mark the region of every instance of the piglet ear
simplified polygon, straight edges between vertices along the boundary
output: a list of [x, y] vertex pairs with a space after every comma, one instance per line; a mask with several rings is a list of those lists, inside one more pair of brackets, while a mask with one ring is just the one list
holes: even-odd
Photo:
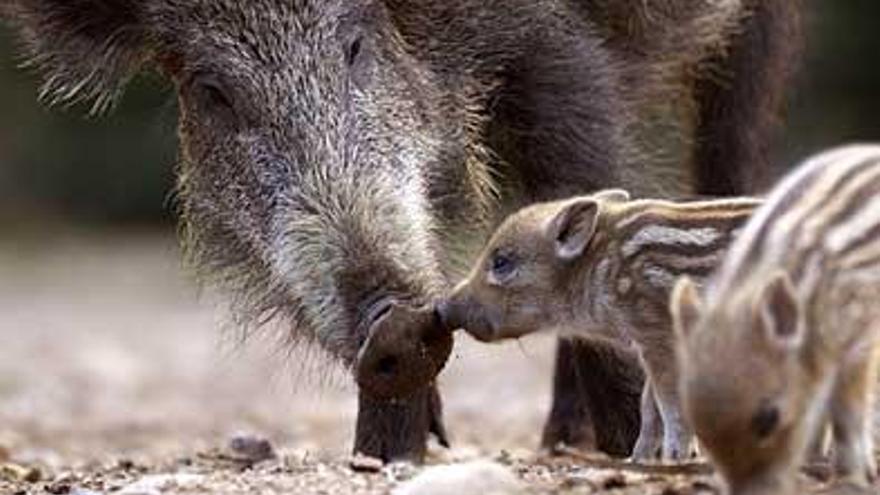
[[594, 199], [578, 199], [565, 203], [561, 210], [552, 218], [547, 228], [548, 234], [554, 243], [557, 257], [566, 260], [571, 260], [580, 256], [589, 244], [597, 228], [599, 211], [599, 204]]
[[685, 276], [678, 280], [673, 289], [670, 300], [670, 311], [673, 318], [675, 334], [679, 343], [685, 344], [694, 331], [701, 316], [702, 312], [702, 305], [696, 284], [689, 278]]
[[805, 327], [802, 308], [790, 278], [785, 272], [779, 271], [770, 277], [761, 291], [756, 302], [756, 316], [759, 322], [759, 326], [764, 332], [769, 342], [773, 345], [784, 350], [795, 350], [800, 348], [803, 343], [805, 334]]
[[7, 4], [2, 10], [2, 18], [18, 30], [24, 42], [25, 51], [30, 64], [43, 72], [44, 84], [40, 97], [50, 104], [75, 103], [81, 101], [94, 102], [93, 112], [103, 111], [117, 99], [127, 81], [141, 66], [148, 56], [145, 0], [3, 0]]

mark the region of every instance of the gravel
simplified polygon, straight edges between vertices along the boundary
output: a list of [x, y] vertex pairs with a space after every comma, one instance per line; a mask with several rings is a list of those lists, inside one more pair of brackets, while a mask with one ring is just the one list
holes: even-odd
[[[174, 239], [145, 234], [111, 238], [47, 239], [0, 244], [0, 494], [46, 493], [63, 495], [156, 494], [427, 494], [506, 493], [675, 495], [719, 493], [715, 480], [697, 470], [686, 473], [632, 471], [621, 463], [568, 456], [544, 457], [536, 448], [549, 401], [554, 342], [550, 336], [539, 336], [520, 343], [485, 347], [461, 337], [440, 380], [453, 449], [432, 446], [426, 467], [403, 463], [385, 466], [349, 457], [356, 411], [355, 391], [345, 373], [312, 349], [289, 350], [271, 330], [259, 333], [242, 346], [239, 332], [227, 329], [212, 293], [201, 295], [182, 274]], [[485, 482], [487, 489], [463, 489], [463, 485]], [[805, 486], [819, 486], [805, 478]]]

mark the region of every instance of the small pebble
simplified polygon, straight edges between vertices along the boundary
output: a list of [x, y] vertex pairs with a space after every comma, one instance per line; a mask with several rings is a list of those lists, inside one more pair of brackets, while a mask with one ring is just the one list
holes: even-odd
[[692, 484], [693, 492], [700, 493], [709, 493], [714, 494], [721, 493], [717, 486], [706, 481], [702, 480], [695, 480]]
[[73, 490], [70, 484], [63, 482], [53, 482], [45, 487], [46, 492], [52, 495], [67, 495], [71, 494]]
[[271, 442], [267, 439], [252, 435], [237, 435], [230, 440], [229, 445], [229, 449], [235, 459], [240, 461], [254, 464], [276, 458], [277, 456]]
[[12, 463], [6, 463], [1, 465], [0, 466], [0, 479], [3, 479], [11, 481], [23, 481], [27, 483], [38, 483], [42, 478], [42, 472], [37, 467], [27, 467]]
[[564, 478], [559, 484], [559, 488], [563, 490], [569, 490], [577, 487], [581, 487], [585, 486], [593, 489], [597, 486], [594, 479], [586, 473], [571, 473]]
[[388, 480], [393, 483], [397, 483], [409, 480], [416, 476], [420, 470], [416, 466], [409, 462], [394, 462], [384, 467], [382, 470]]
[[603, 478], [600, 484], [602, 488], [607, 490], [614, 489], [625, 488], [628, 484], [625, 476], [621, 473], [614, 473], [603, 477]]
[[495, 461], [503, 465], [509, 466], [514, 463], [513, 457], [509, 451], [505, 450], [501, 450], [499, 454], [494, 458]]
[[43, 477], [42, 473], [40, 469], [36, 467], [32, 467], [28, 469], [23, 478], [24, 481], [28, 483], [36, 483], [40, 481]]
[[0, 478], [10, 481], [18, 481], [22, 479], [25, 472], [25, 468], [16, 464], [8, 463], [0, 465]]
[[357, 472], [376, 473], [380, 472], [384, 466], [384, 462], [380, 459], [358, 453], [353, 456], [349, 463], [351, 469]]

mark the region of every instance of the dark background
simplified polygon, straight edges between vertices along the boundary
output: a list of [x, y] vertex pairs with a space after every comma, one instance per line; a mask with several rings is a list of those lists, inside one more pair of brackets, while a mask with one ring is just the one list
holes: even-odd
[[[175, 122], [176, 112], [173, 90], [157, 78], [146, 75], [134, 83], [114, 113], [98, 118], [87, 117], [87, 108], [47, 109], [36, 102], [37, 80], [34, 74], [16, 67], [22, 61], [16, 57], [11, 32], [0, 29], [0, 223], [6, 231], [38, 229], [45, 225], [124, 226], [170, 226], [175, 218], [172, 197], [176, 152]], [[786, 132], [776, 151], [778, 161], [793, 161], [819, 149], [848, 141], [880, 139], [880, 3], [876, 0], [806, 0], [811, 10], [808, 20], [808, 46], [803, 70], [791, 94]]]

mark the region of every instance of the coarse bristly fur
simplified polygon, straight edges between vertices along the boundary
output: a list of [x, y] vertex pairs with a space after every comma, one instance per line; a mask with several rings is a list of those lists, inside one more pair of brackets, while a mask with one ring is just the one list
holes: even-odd
[[686, 278], [678, 283], [671, 302], [678, 332], [684, 404], [700, 441], [735, 494], [794, 494], [798, 468], [810, 444], [819, 437], [827, 416], [834, 438], [835, 471], [841, 479], [865, 486], [877, 476], [871, 433], [873, 397], [876, 382], [880, 333], [880, 191], [880, 145], [855, 145], [828, 151], [811, 158], [778, 185], [735, 242], [719, 271], [709, 281], [702, 296]]
[[[173, 78], [180, 94], [183, 153], [180, 186], [187, 248], [210, 278], [235, 286], [244, 315], [283, 314], [334, 351], [351, 358], [347, 335], [354, 315], [339, 312], [385, 291], [422, 299], [436, 293], [443, 284], [434, 232], [448, 219], [470, 218], [487, 207], [493, 191], [483, 128], [491, 116], [482, 112], [491, 96], [512, 107], [498, 112], [553, 111], [560, 117], [556, 128], [536, 129], [586, 144], [555, 148], [578, 150], [579, 157], [561, 156], [543, 146], [546, 157], [526, 161], [536, 168], [551, 159], [602, 164], [563, 174], [558, 178], [577, 181], [543, 185], [546, 190], [613, 182], [618, 169], [604, 165], [624, 162], [621, 118], [627, 107], [613, 88], [618, 82], [613, 61], [586, 20], [572, 17], [562, 2], [482, 2], [419, 2], [259, 1], [255, 2], [143, 0], [44, 0], [16, 3], [15, 21], [21, 27], [35, 64], [47, 72], [42, 95], [50, 102], [93, 100], [98, 111], [117, 98], [128, 77], [149, 62]], [[734, 2], [692, 3], [674, 21], [721, 26], [687, 44], [694, 50], [718, 49], [741, 11]], [[546, 69], [507, 75], [535, 47], [546, 54]], [[524, 115], [498, 122], [508, 134], [536, 132]], [[541, 103], [497, 96], [518, 89], [504, 78], [521, 81]], [[519, 173], [549, 175], [543, 182], [558, 180], [540, 168]], [[534, 92], [533, 85], [557, 86], [559, 91]], [[374, 278], [369, 287], [351, 287], [353, 281]], [[670, 14], [657, 8], [657, 20]], [[591, 64], [577, 67], [589, 55]]]
[[[179, 196], [185, 248], [204, 279], [228, 289], [244, 328], [275, 319], [290, 327], [291, 339], [315, 340], [345, 363], [352, 363], [379, 307], [394, 299], [417, 305], [441, 295], [455, 266], [455, 246], [481, 237], [503, 209], [621, 184], [637, 192], [687, 192], [693, 186], [688, 167], [704, 126], [696, 110], [713, 104], [693, 91], [710, 66], [723, 71], [727, 50], [741, 45], [740, 26], [760, 13], [754, 7], [772, 2], [795, 15], [799, 1], [678, 0], [610, 2], [580, 0], [11, 0], [9, 20], [22, 34], [26, 55], [44, 76], [43, 99], [51, 103], [93, 102], [95, 112], [112, 107], [130, 77], [141, 70], [157, 70], [173, 82], [179, 98], [181, 150]], [[767, 48], [752, 66], [792, 62], [784, 49]], [[762, 29], [782, 47], [798, 43], [768, 24]], [[761, 94], [782, 95], [784, 80], [758, 84]], [[725, 165], [731, 173], [764, 165], [761, 158]], [[739, 115], [718, 124], [734, 131], [754, 125]], [[754, 87], [747, 74], [737, 73], [730, 85]], [[696, 165], [699, 170], [718, 167], [715, 161]]]
[[491, 341], [520, 337], [538, 331], [557, 330], [587, 337], [609, 339], [625, 345], [631, 342], [637, 347], [647, 375], [642, 404], [642, 428], [632, 454], [639, 461], [661, 454], [668, 459], [682, 459], [690, 454], [691, 434], [680, 410], [674, 336], [667, 302], [677, 276], [688, 275], [699, 281], [706, 277], [720, 262], [732, 239], [760, 202], [747, 198], [684, 202], [653, 200], [633, 200], [622, 190], [609, 190], [590, 195], [526, 207], [504, 221], [489, 241], [466, 279], [437, 308], [449, 328], [463, 328], [480, 340]]

